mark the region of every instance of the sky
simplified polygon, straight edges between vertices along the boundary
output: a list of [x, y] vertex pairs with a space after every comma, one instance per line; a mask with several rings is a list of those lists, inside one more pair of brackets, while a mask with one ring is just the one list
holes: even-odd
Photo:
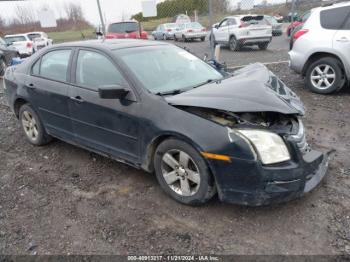
[[[30, 8], [35, 12], [39, 10], [45, 6], [47, 6], [55, 12], [56, 18], [61, 17], [65, 15], [64, 8], [65, 5], [70, 2], [80, 3], [82, 7], [85, 18], [91, 23], [95, 25], [99, 25], [99, 18], [96, 0], [29, 0], [22, 2], [17, 1], [9, 2], [4, 2], [0, 1], [0, 15], [2, 18], [9, 19], [13, 18], [15, 15], [15, 7], [18, 5]], [[128, 19], [132, 15], [142, 10], [141, 2], [144, 0], [100, 0], [101, 5], [103, 14], [107, 22], [119, 21], [123, 18]], [[232, 6], [234, 5], [241, 0], [230, 0]], [[268, 2], [282, 2], [285, 0], [268, 0]], [[263, 0], [253, 0], [257, 4]], [[164, 0], [156, 0], [158, 3]]]

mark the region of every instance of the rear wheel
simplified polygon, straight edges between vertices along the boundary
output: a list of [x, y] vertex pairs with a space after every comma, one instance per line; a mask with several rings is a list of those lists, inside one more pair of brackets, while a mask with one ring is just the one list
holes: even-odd
[[44, 145], [51, 141], [51, 138], [46, 132], [38, 115], [37, 114], [29, 104], [25, 104], [20, 108], [19, 115], [19, 119], [22, 127], [27, 139], [31, 144], [39, 146]]
[[187, 42], [187, 37], [186, 39], [185, 35], [182, 35], [182, 38], [183, 42]]
[[156, 151], [154, 162], [155, 169], [157, 178], [164, 191], [177, 201], [184, 204], [193, 205], [203, 204], [213, 197], [216, 192], [214, 180], [206, 163], [201, 155], [190, 145], [182, 141], [175, 139], [169, 139], [160, 144]]
[[260, 50], [266, 50], [269, 44], [269, 42], [265, 42], [263, 43], [259, 43], [258, 46]]
[[237, 40], [234, 36], [231, 36], [230, 40], [229, 41], [229, 47], [231, 51], [239, 51], [240, 47], [240, 46]]
[[174, 33], [174, 41], [176, 41], [177, 43], [178, 39]]
[[205, 41], [205, 37], [202, 37], [200, 38], [203, 43]]
[[320, 59], [319, 59], [311, 64], [308, 68], [306, 72], [306, 86], [312, 91], [316, 93], [323, 94], [328, 94], [340, 90], [344, 85], [346, 81], [342, 68], [340, 61], [335, 58], [331, 57], [325, 57]]
[[164, 33], [163, 35], [163, 40], [166, 41], [167, 39], [167, 37]]

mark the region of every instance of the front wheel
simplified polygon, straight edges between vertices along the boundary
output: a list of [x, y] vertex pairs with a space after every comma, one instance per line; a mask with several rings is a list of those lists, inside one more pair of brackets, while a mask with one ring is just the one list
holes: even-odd
[[233, 36], [232, 36], [229, 41], [229, 47], [231, 51], [239, 51], [240, 47], [238, 40]]
[[156, 175], [159, 182], [164, 191], [177, 201], [184, 204], [193, 205], [197, 205], [202, 204], [210, 200], [216, 192], [214, 180], [206, 163], [201, 155], [190, 145], [182, 141], [175, 139], [169, 139], [160, 144], [156, 151], [154, 159], [154, 163]]
[[331, 57], [324, 57], [312, 63], [308, 68], [306, 72], [306, 86], [312, 91], [319, 94], [329, 94], [336, 91], [340, 90], [344, 85], [346, 81], [344, 74], [342, 71], [342, 66], [339, 60], [335, 58]]
[[28, 104], [24, 104], [20, 109], [19, 114], [19, 119], [23, 130], [25, 134], [27, 139], [31, 144], [39, 146], [44, 145], [51, 141], [51, 137], [47, 134], [39, 117], [32, 107]]
[[263, 43], [259, 43], [258, 46], [260, 50], [266, 50], [268, 48], [269, 42], [265, 42]]

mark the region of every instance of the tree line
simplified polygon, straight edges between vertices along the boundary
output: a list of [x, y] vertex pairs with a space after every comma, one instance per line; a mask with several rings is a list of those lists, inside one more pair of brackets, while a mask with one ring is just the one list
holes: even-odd
[[[194, 11], [197, 11], [199, 15], [208, 14], [209, 10], [209, 0], [165, 0], [165, 1], [157, 4], [157, 16], [148, 18], [143, 17], [142, 11], [132, 16], [131, 18], [141, 22], [156, 19], [170, 17], [175, 17], [176, 15], [184, 13], [193, 14]], [[213, 0], [212, 3], [214, 13], [219, 13], [217, 12], [224, 13], [229, 10], [229, 0]]]

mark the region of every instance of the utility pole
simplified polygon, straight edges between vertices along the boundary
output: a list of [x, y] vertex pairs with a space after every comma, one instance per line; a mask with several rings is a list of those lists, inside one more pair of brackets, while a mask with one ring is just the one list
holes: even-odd
[[99, 13], [101, 23], [103, 35], [105, 36], [106, 32], [105, 25], [102, 13], [100, 2], [100, 0], [97, 0], [97, 2]]
[[210, 45], [211, 59], [215, 59], [215, 54], [214, 43], [213, 26], [212, 28], [213, 22], [213, 11], [212, 0], [210, 0], [208, 1], [209, 5], [209, 18], [210, 34]]

